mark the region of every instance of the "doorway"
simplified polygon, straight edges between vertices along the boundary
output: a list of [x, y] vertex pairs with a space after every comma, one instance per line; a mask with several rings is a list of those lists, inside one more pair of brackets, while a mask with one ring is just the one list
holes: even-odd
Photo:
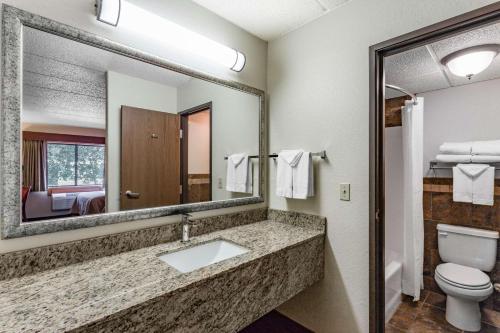
[[500, 4], [496, 3], [462, 15], [370, 47], [370, 209], [370, 222], [369, 226], [370, 242], [370, 332], [385, 332], [385, 292], [386, 288], [385, 235], [386, 220], [387, 214], [385, 207], [386, 201], [386, 167], [387, 159], [385, 145], [387, 141], [385, 130], [388, 121], [386, 117], [386, 96], [385, 92], [386, 80], [386, 67], [385, 60], [389, 57], [483, 27], [494, 23], [500, 20]]
[[212, 102], [206, 103], [180, 112], [182, 137], [181, 142], [181, 174], [182, 196], [182, 203], [190, 203], [212, 201]]

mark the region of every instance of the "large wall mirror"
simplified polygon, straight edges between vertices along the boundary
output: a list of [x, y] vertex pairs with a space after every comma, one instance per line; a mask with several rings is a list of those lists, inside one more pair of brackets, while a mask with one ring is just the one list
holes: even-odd
[[2, 210], [3, 217], [3, 237], [13, 237], [179, 213], [253, 203], [262, 201], [263, 173], [263, 92], [240, 84], [216, 79], [64, 25], [8, 6], [4, 6], [3, 81], [3, 178], [5, 192]]

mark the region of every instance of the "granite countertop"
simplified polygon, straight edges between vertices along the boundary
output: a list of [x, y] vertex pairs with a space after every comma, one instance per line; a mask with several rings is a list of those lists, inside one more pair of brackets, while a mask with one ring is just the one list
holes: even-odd
[[[324, 236], [324, 232], [313, 228], [310, 229], [273, 221], [263, 221], [210, 233], [192, 238], [190, 243], [184, 245], [178, 241], [158, 245], [68, 266], [23, 277], [0, 281], [0, 332], [62, 332], [104, 319], [123, 310], [144, 303], [157, 297], [201, 283], [206, 279], [284, 249], [292, 247], [315, 238]], [[160, 260], [157, 255], [219, 238], [228, 240], [244, 246], [252, 250], [242, 255], [187, 273], [181, 273]]]

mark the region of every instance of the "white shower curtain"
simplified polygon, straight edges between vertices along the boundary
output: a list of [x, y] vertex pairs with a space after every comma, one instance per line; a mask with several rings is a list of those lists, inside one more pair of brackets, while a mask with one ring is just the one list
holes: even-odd
[[423, 261], [424, 243], [423, 198], [423, 115], [424, 99], [419, 97], [415, 106], [412, 101], [407, 101], [405, 105], [402, 109], [402, 124], [404, 171], [404, 205], [403, 209], [404, 237], [404, 255], [402, 289], [403, 293], [407, 295], [413, 296], [415, 301], [420, 300], [420, 292], [423, 287]]

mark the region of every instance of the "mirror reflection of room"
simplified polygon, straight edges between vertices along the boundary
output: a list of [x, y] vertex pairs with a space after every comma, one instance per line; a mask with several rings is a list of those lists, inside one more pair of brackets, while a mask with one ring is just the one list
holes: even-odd
[[[227, 187], [228, 165], [226, 157], [236, 154], [257, 155], [259, 150], [259, 97], [181, 74], [28, 27], [24, 27], [23, 52], [22, 157], [22, 221], [29, 222], [147, 208], [238, 198], [258, 195], [258, 186], [249, 186], [242, 190]], [[248, 185], [258, 184], [258, 159], [248, 159]]]
[[498, 127], [500, 116], [497, 98], [500, 87], [500, 24], [490, 25], [385, 58], [386, 92], [385, 116], [386, 120], [385, 195], [386, 199], [385, 238], [385, 309], [387, 330], [404, 327], [409, 331], [418, 330], [418, 317], [442, 327], [444, 331], [480, 331], [482, 326], [490, 325], [489, 319], [500, 315], [496, 306], [500, 298], [493, 290], [493, 284], [499, 282], [495, 269], [499, 264], [497, 242], [500, 226], [498, 217], [500, 186], [500, 134]]

